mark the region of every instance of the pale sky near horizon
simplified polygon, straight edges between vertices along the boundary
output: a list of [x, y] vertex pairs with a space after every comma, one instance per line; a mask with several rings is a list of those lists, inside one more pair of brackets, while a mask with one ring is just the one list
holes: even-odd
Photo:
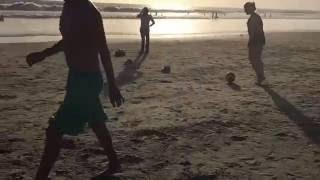
[[[95, 2], [118, 3], [124, 3], [143, 4], [147, 4], [159, 8], [179, 8], [177, 9], [183, 8], [204, 6], [209, 7], [242, 7], [246, 0], [123, 0], [120, 2], [117, 0], [91, 0]], [[297, 9], [320, 10], [320, 0], [255, 0], [258, 8], [262, 8], [283, 9]]]

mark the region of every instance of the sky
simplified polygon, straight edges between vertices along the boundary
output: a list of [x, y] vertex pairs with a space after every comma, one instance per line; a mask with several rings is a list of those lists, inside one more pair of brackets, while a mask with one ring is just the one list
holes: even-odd
[[[246, 0], [121, 0], [121, 3], [145, 4], [147, 4], [158, 8], [185, 9], [183, 8], [197, 7], [238, 7], [242, 8], [242, 7]], [[262, 8], [283, 9], [293, 9], [316, 10], [320, 10], [320, 0], [255, 0], [256, 4], [258, 8]], [[119, 0], [91, 0], [96, 2], [119, 3]]]

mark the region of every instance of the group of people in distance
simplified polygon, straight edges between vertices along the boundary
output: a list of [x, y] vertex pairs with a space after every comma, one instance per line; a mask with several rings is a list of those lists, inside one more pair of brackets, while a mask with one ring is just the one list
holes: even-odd
[[[114, 150], [111, 137], [105, 124], [107, 117], [100, 102], [99, 95], [102, 90], [103, 82], [99, 66], [100, 60], [105, 71], [109, 86], [109, 97], [111, 104], [115, 107], [119, 107], [124, 103], [124, 99], [119, 90], [116, 84], [110, 53], [107, 43], [101, 14], [89, 0], [65, 0], [64, 6], [60, 20], [60, 31], [63, 38], [53, 46], [42, 51], [29, 54], [26, 59], [29, 66], [33, 65], [44, 60], [45, 58], [60, 52], [64, 52], [67, 64], [69, 68], [68, 77], [64, 102], [50, 119], [48, 128], [46, 130], [46, 138], [44, 152], [36, 175], [35, 180], [47, 180], [50, 172], [59, 154], [62, 145], [63, 135], [77, 135], [83, 132], [84, 128], [87, 124], [92, 128], [105, 152], [109, 160], [109, 168], [92, 179], [97, 179], [110, 176], [110, 175], [121, 172], [121, 168], [116, 151]], [[265, 79], [261, 57], [262, 51], [265, 44], [265, 40], [262, 20], [259, 15], [255, 13], [256, 8], [254, 3], [249, 2], [245, 4], [244, 8], [246, 13], [252, 15], [248, 21], [249, 43], [249, 59], [257, 75], [257, 84], [261, 85]], [[141, 24], [140, 31], [142, 39], [140, 53], [149, 53], [150, 26], [155, 24], [153, 18], [148, 12], [148, 8], [144, 8], [137, 17], [141, 19]]]

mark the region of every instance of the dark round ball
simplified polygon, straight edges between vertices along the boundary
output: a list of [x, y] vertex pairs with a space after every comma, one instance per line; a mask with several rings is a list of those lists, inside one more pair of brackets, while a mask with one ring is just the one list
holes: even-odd
[[226, 81], [230, 84], [234, 82], [236, 78], [235, 74], [231, 72], [230, 72], [228, 73], [227, 73], [226, 77]]

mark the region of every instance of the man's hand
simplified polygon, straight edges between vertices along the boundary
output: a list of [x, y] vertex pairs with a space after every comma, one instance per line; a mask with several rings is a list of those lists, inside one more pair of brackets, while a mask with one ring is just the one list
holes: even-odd
[[125, 100], [121, 94], [120, 91], [116, 85], [110, 85], [109, 90], [109, 97], [110, 101], [114, 108], [115, 107], [119, 107], [123, 104]]
[[32, 53], [28, 55], [27, 54], [26, 60], [27, 64], [31, 67], [32, 65], [45, 59], [46, 57], [44, 53], [40, 52], [34, 52], [36, 53]]

